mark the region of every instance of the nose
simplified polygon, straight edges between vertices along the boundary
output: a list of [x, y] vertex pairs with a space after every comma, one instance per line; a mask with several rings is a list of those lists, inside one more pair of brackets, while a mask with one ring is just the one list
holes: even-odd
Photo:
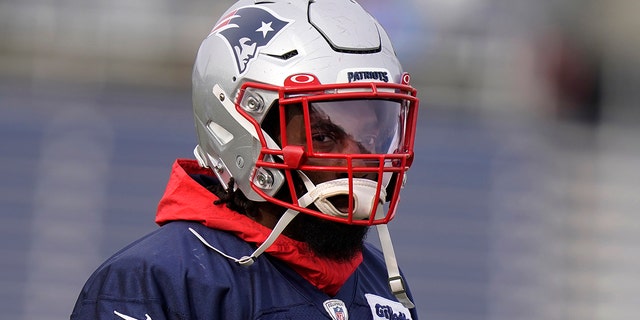
[[[345, 154], [368, 154], [369, 152], [358, 142], [352, 139], [349, 139], [344, 143], [342, 153]], [[350, 160], [352, 163], [352, 167], [356, 168], [371, 167], [378, 167], [378, 161], [373, 159], [353, 158]], [[377, 173], [373, 170], [369, 172], [354, 172], [353, 175], [354, 178], [361, 178], [373, 180], [377, 180]], [[348, 178], [349, 174], [347, 173], [340, 173], [338, 178]]]
[[350, 139], [346, 139], [343, 142], [341, 153], [346, 154], [369, 154], [370, 152], [363, 144], [352, 138], [348, 138]]

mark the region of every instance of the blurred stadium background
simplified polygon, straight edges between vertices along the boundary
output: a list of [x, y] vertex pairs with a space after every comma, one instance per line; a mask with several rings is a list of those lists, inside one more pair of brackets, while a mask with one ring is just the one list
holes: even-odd
[[[399, 259], [411, 284], [423, 320], [637, 319], [640, 312], [640, 107], [639, 2], [631, 0], [361, 0], [389, 31], [399, 56], [421, 92], [422, 106], [415, 161], [399, 213], [391, 227]], [[99, 263], [127, 243], [154, 229], [153, 214], [175, 157], [190, 157], [195, 140], [190, 107], [190, 69], [198, 44], [231, 1], [103, 0], [3, 0], [0, 4], [0, 208], [2, 216], [0, 227], [0, 308], [5, 319], [67, 319], [84, 281]]]

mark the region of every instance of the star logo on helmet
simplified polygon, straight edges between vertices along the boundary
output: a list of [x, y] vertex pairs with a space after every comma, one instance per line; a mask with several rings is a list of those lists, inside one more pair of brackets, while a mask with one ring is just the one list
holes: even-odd
[[211, 31], [210, 36], [215, 34], [225, 40], [229, 49], [234, 56], [239, 74], [246, 72], [248, 65], [257, 55], [261, 49], [269, 44], [292, 20], [288, 20], [278, 16], [273, 12], [265, 8], [257, 6], [249, 6], [236, 9], [221, 18]]
[[255, 30], [258, 31], [262, 32], [263, 36], [263, 38], [267, 38], [266, 37], [269, 31], [274, 31], [271, 27], [272, 22], [267, 23], [263, 22], [262, 21], [262, 25], [259, 29]]

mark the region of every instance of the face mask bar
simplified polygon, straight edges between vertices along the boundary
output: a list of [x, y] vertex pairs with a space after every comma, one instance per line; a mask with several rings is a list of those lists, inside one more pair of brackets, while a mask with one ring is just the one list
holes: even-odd
[[[353, 83], [322, 85], [317, 84], [281, 87], [255, 83], [245, 83], [237, 96], [236, 110], [252, 124], [262, 147], [257, 159], [251, 185], [253, 190], [267, 200], [283, 207], [337, 222], [360, 225], [386, 224], [394, 217], [400, 191], [406, 178], [405, 174], [413, 159], [413, 142], [417, 117], [418, 102], [415, 89], [409, 86], [391, 83]], [[299, 204], [296, 199], [310, 190], [302, 190], [294, 184], [294, 175], [300, 176], [298, 172], [304, 172], [319, 190], [318, 192], [333, 191], [342, 198], [341, 214], [329, 214], [315, 206], [306, 207]], [[279, 136], [273, 136], [264, 131], [260, 122], [264, 120], [266, 111], [259, 115], [249, 111], [257, 109], [252, 101], [262, 101], [257, 97], [264, 95], [277, 95], [277, 102], [270, 108], [278, 108]], [[335, 126], [327, 128], [326, 133], [336, 132], [351, 137], [357, 147], [348, 151], [332, 148], [325, 143], [326, 137], [317, 136], [317, 118], [333, 121]], [[281, 170], [287, 178], [286, 182], [291, 193], [290, 203], [266, 194], [263, 181], [270, 170]], [[292, 109], [294, 115], [302, 119], [297, 126], [291, 127]], [[360, 213], [354, 215], [354, 210], [363, 207], [369, 208], [364, 216]], [[327, 186], [329, 180], [335, 180], [343, 187]], [[356, 195], [366, 193], [372, 194], [363, 205], [363, 197]], [[304, 132], [304, 137], [291, 138], [294, 132]], [[341, 177], [332, 179], [322, 178], [330, 173]], [[279, 140], [280, 148], [273, 148], [272, 140]], [[387, 199], [388, 207], [380, 211]], [[371, 129], [379, 130], [371, 135]], [[318, 197], [331, 201], [330, 197]]]
[[[307, 136], [297, 138], [305, 138], [306, 141], [289, 141], [283, 140], [283, 144], [296, 144], [309, 146], [311, 154], [318, 153], [344, 153], [367, 154], [391, 154], [396, 152], [402, 144], [404, 125], [404, 106], [402, 102], [389, 100], [359, 99], [353, 100], [319, 101], [308, 102], [308, 107], [297, 111], [298, 117], [294, 116], [286, 117], [285, 122], [286, 126], [296, 118], [304, 119], [310, 126], [310, 130], [306, 130]], [[286, 107], [287, 115], [297, 112], [293, 109], [298, 105], [291, 105]], [[288, 138], [283, 135], [282, 139]]]

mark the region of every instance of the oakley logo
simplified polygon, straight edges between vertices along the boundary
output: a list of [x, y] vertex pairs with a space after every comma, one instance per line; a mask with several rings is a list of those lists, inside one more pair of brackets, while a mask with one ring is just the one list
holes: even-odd
[[320, 82], [314, 75], [310, 74], [303, 73], [301, 74], [295, 74], [290, 76], [285, 79], [284, 84], [287, 87], [291, 86], [312, 85], [318, 85], [321, 83]]
[[289, 78], [291, 82], [299, 84], [308, 84], [317, 82], [317, 80], [313, 75], [307, 74], [298, 74], [290, 77]]
[[385, 82], [389, 82], [388, 73], [385, 71], [357, 71], [353, 72], [348, 72], [347, 75], [348, 81], [349, 83], [357, 81], [368, 80], [380, 81]]
[[257, 55], [260, 49], [268, 45], [292, 20], [287, 20], [277, 17], [274, 13], [267, 9], [256, 6], [250, 6], [237, 9], [222, 17], [212, 30], [210, 35], [218, 35], [226, 41], [235, 58], [237, 67], [239, 74], [243, 74], [247, 69], [248, 65]]
[[409, 85], [411, 80], [411, 77], [409, 73], [406, 72], [402, 74], [401, 78], [402, 84], [407, 85]]

